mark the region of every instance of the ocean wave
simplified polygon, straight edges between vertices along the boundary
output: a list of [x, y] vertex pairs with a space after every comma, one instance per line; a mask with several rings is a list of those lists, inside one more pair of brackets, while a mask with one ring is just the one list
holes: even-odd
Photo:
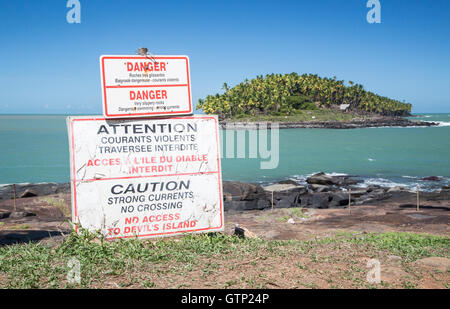
[[441, 127], [450, 126], [450, 122], [438, 121], [437, 122], [439, 127]]
[[[364, 188], [371, 186], [377, 186], [390, 188], [393, 187], [402, 187], [411, 192], [415, 192], [419, 185], [420, 190], [430, 192], [438, 190], [443, 187], [450, 184], [450, 177], [443, 176], [439, 176], [442, 180], [437, 182], [435, 181], [428, 181], [422, 180], [423, 176], [412, 176], [408, 175], [388, 177], [384, 176], [384, 178], [381, 174], [376, 176], [353, 176], [356, 179], [360, 180], [361, 182], [355, 185], [355, 187]], [[317, 173], [313, 173], [305, 175], [297, 175], [286, 177], [291, 180], [295, 181], [302, 185], [306, 185], [306, 179]], [[326, 173], [327, 175], [334, 176], [351, 176], [351, 175], [344, 173], [333, 172], [331, 173]]]
[[406, 187], [408, 186], [404, 183], [401, 183], [393, 181], [388, 179], [382, 178], [367, 178], [362, 180], [364, 181], [356, 186], [361, 187], [367, 187], [373, 185], [377, 185], [383, 187], [394, 187], [398, 186], [402, 187]]
[[436, 126], [440, 127], [443, 127], [450, 126], [450, 122], [442, 121], [423, 121], [426, 122], [437, 123], [438, 125]]

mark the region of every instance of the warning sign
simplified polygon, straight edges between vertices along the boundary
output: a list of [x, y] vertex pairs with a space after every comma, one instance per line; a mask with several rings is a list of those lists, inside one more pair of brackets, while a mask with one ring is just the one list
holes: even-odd
[[132, 237], [148, 237], [177, 234], [189, 232], [216, 231], [223, 231], [223, 207], [220, 162], [218, 122], [216, 116], [186, 116], [163, 119], [107, 119], [100, 117], [67, 117], [70, 149], [73, 222], [89, 230], [100, 230], [108, 239]]
[[155, 116], [192, 114], [192, 106], [189, 70], [189, 60], [187, 56], [109, 56], [105, 55], [100, 57], [100, 65], [104, 115], [109, 118], [116, 117], [130, 117]]

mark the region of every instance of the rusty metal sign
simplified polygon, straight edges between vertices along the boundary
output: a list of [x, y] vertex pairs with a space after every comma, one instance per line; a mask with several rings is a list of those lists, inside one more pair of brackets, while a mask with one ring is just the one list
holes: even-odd
[[102, 117], [67, 117], [70, 150], [72, 200], [72, 215], [77, 231], [80, 226], [91, 231], [99, 230], [108, 239], [136, 237], [142, 238], [180, 234], [190, 232], [207, 232], [223, 230], [223, 206], [219, 143], [218, 121], [216, 116], [204, 116], [199, 115], [174, 117], [163, 119], [138, 118], [130, 119], [106, 119]]
[[140, 56], [136, 55], [116, 56], [102, 55], [100, 59], [100, 65], [103, 105], [103, 114], [108, 118], [138, 117], [153, 116], [171, 116], [192, 114], [192, 105], [189, 66], [189, 58], [185, 56]]

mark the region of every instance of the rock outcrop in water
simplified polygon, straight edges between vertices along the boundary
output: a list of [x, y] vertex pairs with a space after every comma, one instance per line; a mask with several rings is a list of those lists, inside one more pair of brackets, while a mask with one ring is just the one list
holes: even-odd
[[[16, 198], [23, 198], [37, 196], [42, 196], [60, 193], [70, 193], [70, 183], [37, 183], [35, 184], [16, 184]], [[13, 185], [5, 185], [0, 187], [0, 200], [13, 199], [14, 197], [14, 190]]]
[[306, 181], [307, 185], [301, 185], [291, 180], [263, 187], [256, 184], [250, 184], [235, 182], [224, 182], [224, 198], [225, 210], [236, 210], [240, 211], [244, 210], [263, 209], [272, 207], [277, 208], [301, 207], [310, 208], [337, 208], [348, 207], [350, 195], [351, 205], [360, 205], [370, 203], [387, 199], [396, 194], [408, 193], [405, 187], [384, 188], [376, 185], [360, 188], [354, 187], [359, 181], [355, 180], [348, 176], [331, 176], [324, 173], [319, 173], [309, 177]]
[[[348, 207], [350, 190], [351, 205], [355, 206], [377, 202], [414, 193], [409, 192], [405, 187], [384, 187], [373, 185], [364, 188], [354, 187], [359, 181], [349, 176], [332, 176], [321, 172], [306, 179], [306, 184], [302, 185], [292, 180], [287, 180], [264, 187], [258, 184], [227, 181], [223, 181], [223, 193], [224, 209], [234, 211], [259, 210], [270, 208], [284, 208], [296, 207], [313, 208], [343, 208]], [[70, 194], [70, 183], [42, 183], [40, 184], [16, 184], [16, 198], [26, 198], [63, 193]], [[0, 187], [0, 200], [6, 200], [15, 198], [12, 184]], [[443, 186], [439, 193], [429, 193], [437, 195], [450, 195], [450, 186]]]
[[[375, 127], [427, 127], [440, 125], [438, 123], [422, 121], [413, 121], [399, 117], [378, 117], [368, 120], [354, 120], [346, 122], [320, 121], [298, 122], [278, 122], [279, 129], [309, 128], [338, 129], [349, 129]], [[272, 127], [271, 123], [245, 122], [232, 122], [222, 121], [220, 124], [222, 129], [228, 128], [239, 129], [247, 129], [251, 126], [257, 129], [259, 128], [266, 129]]]

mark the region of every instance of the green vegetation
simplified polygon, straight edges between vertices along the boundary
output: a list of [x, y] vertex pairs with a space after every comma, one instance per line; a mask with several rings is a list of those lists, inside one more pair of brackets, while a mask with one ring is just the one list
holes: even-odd
[[323, 243], [328, 243], [347, 242], [362, 245], [368, 245], [377, 250], [385, 250], [391, 253], [402, 257], [410, 261], [431, 256], [438, 256], [450, 258], [450, 238], [448, 237], [432, 235], [401, 232], [388, 232], [386, 233], [371, 233], [360, 235], [353, 233], [339, 233], [334, 237], [326, 238], [319, 241]]
[[[304, 277], [317, 277], [319, 283], [327, 273], [329, 286], [370, 287], [365, 280], [365, 264], [368, 257], [381, 259], [388, 254], [395, 254], [401, 257], [406, 264], [426, 256], [438, 256], [449, 257], [450, 239], [446, 237], [407, 233], [375, 233], [363, 234], [343, 233], [323, 239], [306, 241], [282, 241], [241, 238], [218, 233], [212, 234], [188, 235], [178, 238], [169, 238], [143, 241], [136, 239], [113, 241], [106, 241], [99, 235], [83, 231], [81, 235], [70, 234], [61, 241], [56, 242], [20, 244], [0, 247], [0, 288], [50, 288], [85, 287], [121, 288], [130, 286], [152, 288], [171, 287], [180, 288], [206, 286], [219, 288], [226, 287], [240, 287], [263, 288], [269, 286], [284, 287], [283, 282], [292, 282], [295, 278], [299, 287], [306, 284], [316, 287], [314, 282], [304, 283]], [[66, 277], [70, 269], [68, 262], [73, 258], [79, 259], [81, 267], [81, 284], [67, 282]], [[436, 281], [441, 280], [443, 285], [447, 284], [444, 274], [435, 273]], [[404, 281], [404, 287], [410, 287], [416, 283]], [[335, 278], [340, 278], [338, 282], [333, 282]], [[288, 281], [282, 281], [289, 275]]]
[[349, 104], [349, 109], [355, 111], [372, 112], [385, 115], [408, 115], [411, 111], [411, 104], [401, 102], [366, 91], [361, 84], [355, 84], [350, 80], [346, 86], [343, 80], [339, 80], [335, 78], [323, 78], [316, 75], [291, 73], [283, 75], [279, 74], [272, 74], [264, 76], [258, 76], [250, 81], [246, 80], [232, 88], [225, 83], [223, 87], [224, 94], [208, 95], [204, 100], [200, 99], [197, 108], [208, 114], [218, 114], [220, 118], [239, 118], [247, 116], [267, 115], [276, 116], [292, 115], [301, 110], [316, 110], [320, 108], [337, 109], [339, 104]]
[[302, 208], [296, 207], [291, 207], [293, 208], [289, 208], [285, 209], [283, 213], [285, 213], [279, 220], [283, 222], [287, 222], [291, 218], [295, 220], [293, 221], [297, 221], [300, 219], [304, 218], [308, 218], [308, 216], [304, 214]]
[[63, 198], [45, 197], [40, 199], [48, 204], [48, 205], [56, 207], [61, 211], [64, 216], [69, 217], [71, 216], [71, 213], [69, 209], [65, 203]]
[[266, 115], [262, 114], [254, 115], [246, 115], [240, 114], [227, 119], [228, 120], [234, 122], [267, 122], [271, 121], [282, 122], [322, 122], [326, 121], [331, 122], [347, 122], [351, 121], [355, 118], [365, 119], [371, 116], [362, 116], [352, 112], [343, 112], [331, 110], [323, 109], [318, 110], [296, 110], [293, 114], [289, 115]]

